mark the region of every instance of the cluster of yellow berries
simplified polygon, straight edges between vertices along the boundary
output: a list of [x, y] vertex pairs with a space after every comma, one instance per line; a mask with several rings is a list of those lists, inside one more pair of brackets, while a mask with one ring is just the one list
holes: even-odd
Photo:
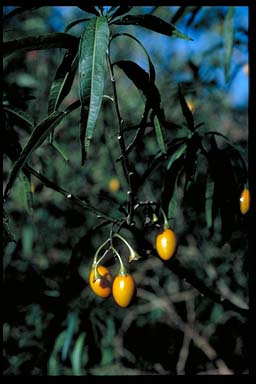
[[[132, 275], [126, 271], [125, 267], [119, 254], [113, 246], [112, 244], [98, 261], [97, 258], [100, 250], [111, 240], [109, 239], [101, 245], [96, 252], [89, 277], [89, 284], [93, 292], [102, 298], [107, 298], [112, 294], [115, 301], [120, 307], [126, 307], [131, 303], [136, 291], [136, 284]], [[172, 229], [168, 228], [167, 220], [163, 211], [162, 211], [164, 218], [164, 230], [155, 237], [155, 248], [160, 258], [165, 261], [169, 260], [174, 256], [177, 246], [177, 238], [175, 233]], [[120, 262], [120, 268], [119, 272], [114, 279], [108, 268], [102, 265], [98, 265], [99, 263], [104, 257], [109, 250], [112, 250], [117, 256]], [[240, 198], [240, 212], [244, 215], [249, 211], [250, 205], [250, 193], [247, 187], [242, 192]], [[114, 237], [117, 237], [126, 244], [130, 251], [129, 261], [136, 260], [140, 258], [127, 241], [119, 234], [115, 234]]]
[[[89, 277], [89, 284], [93, 292], [98, 296], [102, 298], [107, 298], [112, 294], [115, 301], [120, 307], [126, 307], [131, 303], [136, 291], [136, 284], [132, 275], [127, 272], [120, 255], [111, 243], [107, 250], [99, 260], [97, 260], [100, 250], [111, 240], [109, 239], [101, 245], [96, 252]], [[174, 255], [177, 244], [177, 240], [175, 232], [165, 226], [164, 230], [156, 236], [155, 247], [160, 258], [164, 260], [169, 260]], [[118, 257], [120, 264], [120, 271], [114, 279], [108, 268], [102, 265], [98, 265], [110, 249]], [[129, 261], [136, 260], [140, 258], [138, 254], [122, 236], [116, 233], [113, 237], [117, 237], [126, 244], [130, 251]]]

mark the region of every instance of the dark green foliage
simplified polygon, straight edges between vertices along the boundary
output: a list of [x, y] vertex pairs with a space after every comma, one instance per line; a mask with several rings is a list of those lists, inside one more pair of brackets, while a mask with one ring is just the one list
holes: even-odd
[[[242, 217], [239, 208], [239, 197], [247, 182], [247, 112], [227, 107], [226, 90], [217, 87], [214, 71], [220, 67], [231, 85], [233, 80], [230, 74], [235, 29], [233, 7], [221, 12], [213, 7], [195, 6], [167, 7], [113, 6], [109, 7], [85, 5], [77, 7], [70, 6], [70, 16], [65, 19], [59, 33], [50, 25], [49, 16], [55, 7], [17, 7], [4, 16], [4, 68], [3, 131], [4, 175], [3, 256], [5, 303], [3, 325], [4, 375], [73, 375], [78, 376], [139, 375], [248, 374], [248, 366], [244, 356], [248, 310], [248, 268], [247, 231], [249, 214]], [[88, 280], [95, 252], [107, 240], [121, 255], [125, 266], [136, 280], [137, 294], [128, 309], [116, 307], [113, 297], [104, 300], [94, 295], [89, 287]], [[191, 43], [190, 26], [206, 36], [212, 25], [217, 29], [224, 28], [223, 43], [203, 52], [199, 48], [196, 56], [180, 58], [171, 45], [177, 36], [188, 48]], [[159, 259], [155, 247], [155, 237], [164, 228], [164, 213], [168, 224], [176, 233], [178, 242], [174, 257], [166, 262]], [[112, 248], [102, 262], [115, 277], [121, 266]], [[114, 233], [120, 233], [140, 257], [130, 262], [130, 250]], [[162, 57], [159, 48], [163, 37], [169, 44]], [[179, 22], [185, 24], [185, 34], [175, 27]], [[219, 48], [224, 49], [223, 62], [215, 61], [220, 55]]]

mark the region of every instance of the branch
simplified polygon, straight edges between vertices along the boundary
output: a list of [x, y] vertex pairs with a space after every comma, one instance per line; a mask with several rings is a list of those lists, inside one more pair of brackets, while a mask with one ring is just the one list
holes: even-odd
[[107, 220], [113, 223], [121, 223], [122, 221], [118, 219], [116, 219], [106, 214], [102, 211], [88, 203], [83, 201], [74, 195], [65, 190], [47, 178], [39, 172], [38, 172], [29, 166], [27, 165], [23, 168], [40, 180], [46, 186], [52, 189], [61, 194], [70, 201], [71, 201], [78, 206], [86, 211], [89, 210], [98, 216], [96, 217], [98, 218], [102, 218]]
[[127, 222], [129, 226], [133, 221], [134, 206], [135, 198], [133, 184], [134, 174], [131, 170], [127, 154], [126, 149], [123, 130], [124, 122], [121, 116], [118, 101], [115, 77], [114, 78], [113, 66], [111, 62], [109, 52], [107, 52], [107, 61], [108, 65], [113, 88], [114, 96], [114, 103], [117, 115], [119, 127], [118, 138], [120, 149], [122, 156], [122, 164], [124, 172], [129, 188], [127, 193], [129, 197], [129, 212], [127, 218]]
[[205, 283], [196, 277], [194, 272], [189, 270], [180, 263], [175, 257], [170, 260], [166, 261], [163, 260], [158, 257], [155, 249], [153, 248], [151, 243], [142, 235], [141, 231], [132, 226], [132, 228], [124, 224], [124, 227], [128, 229], [134, 236], [137, 240], [140, 248], [146, 250], [152, 255], [156, 256], [160, 261], [164, 263], [165, 267], [172, 271], [179, 277], [188, 283], [199, 291], [202, 295], [207, 297], [213, 301], [217, 303], [222, 305], [226, 310], [232, 310], [238, 313], [243, 316], [249, 316], [249, 309], [246, 304], [242, 306], [232, 302], [226, 297], [224, 299], [223, 295], [216, 292], [211, 288], [205, 285]]
[[21, 39], [17, 39], [9, 41], [3, 43], [3, 52], [4, 56], [9, 55], [17, 50], [21, 50], [25, 51], [46, 49], [55, 48], [65, 48], [67, 49], [74, 48], [74, 49], [78, 47], [79, 39], [76, 37], [66, 33], [51, 33], [42, 35], [23, 38]]

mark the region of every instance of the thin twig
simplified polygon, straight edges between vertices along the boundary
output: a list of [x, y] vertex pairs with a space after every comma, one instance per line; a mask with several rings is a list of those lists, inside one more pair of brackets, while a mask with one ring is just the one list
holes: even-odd
[[134, 174], [131, 170], [125, 144], [123, 130], [124, 125], [124, 121], [121, 116], [118, 101], [116, 83], [114, 75], [113, 68], [110, 58], [109, 52], [107, 52], [107, 61], [114, 94], [114, 102], [117, 116], [118, 120], [119, 129], [118, 136], [118, 140], [122, 157], [122, 164], [124, 172], [128, 185], [129, 189], [127, 193], [129, 197], [129, 212], [127, 218], [127, 222], [129, 226], [133, 222], [134, 204], [135, 198], [134, 194], [133, 181]]
[[102, 211], [88, 203], [83, 201], [76, 196], [65, 190], [54, 183], [39, 172], [30, 167], [30, 166], [27, 165], [23, 168], [32, 174], [41, 181], [42, 181], [44, 185], [52, 189], [61, 194], [70, 201], [71, 201], [78, 206], [86, 211], [89, 210], [95, 214], [96, 214], [98, 218], [102, 218], [107, 220], [113, 223], [119, 223], [122, 221], [117, 219], [116, 219], [106, 214]]

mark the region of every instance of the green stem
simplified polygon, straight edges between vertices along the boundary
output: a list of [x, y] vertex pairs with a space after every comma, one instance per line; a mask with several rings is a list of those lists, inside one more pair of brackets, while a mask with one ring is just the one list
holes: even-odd
[[114, 253], [116, 254], [119, 260], [120, 264], [120, 266], [119, 275], [123, 275], [126, 276], [127, 274], [127, 273], [126, 269], [124, 265], [121, 257], [117, 250], [112, 246], [110, 248], [113, 252]]
[[128, 261], [131, 262], [135, 260], [139, 260], [141, 257], [130, 245], [120, 234], [116, 233], [113, 237], [117, 237], [122, 241], [125, 243], [128, 248], [130, 252], [129, 259]]
[[113, 66], [111, 62], [109, 52], [107, 52], [107, 62], [110, 74], [110, 76], [113, 88], [114, 98], [114, 103], [118, 120], [119, 127], [118, 136], [118, 140], [122, 157], [121, 161], [125, 176], [129, 189], [127, 193], [129, 197], [129, 212], [127, 218], [127, 222], [129, 226], [133, 222], [134, 206], [134, 202], [135, 198], [134, 194], [133, 181], [134, 173], [131, 171], [126, 149], [124, 138], [123, 129], [124, 121], [121, 116], [118, 101], [117, 91], [115, 78], [113, 70]]
[[[94, 267], [95, 265], [97, 266], [100, 261], [101, 261], [103, 257], [101, 258], [97, 261], [98, 254], [99, 254], [101, 250], [110, 240], [109, 237], [107, 240], [100, 245], [96, 251], [93, 262]], [[105, 256], [105, 253], [107, 252], [104, 252], [103, 256]], [[109, 251], [109, 250], [110, 249], [106, 250]]]
[[166, 216], [165, 213], [161, 207], [160, 208], [160, 212], [162, 213], [164, 220], [164, 230], [168, 229], [169, 227], [168, 221]]

